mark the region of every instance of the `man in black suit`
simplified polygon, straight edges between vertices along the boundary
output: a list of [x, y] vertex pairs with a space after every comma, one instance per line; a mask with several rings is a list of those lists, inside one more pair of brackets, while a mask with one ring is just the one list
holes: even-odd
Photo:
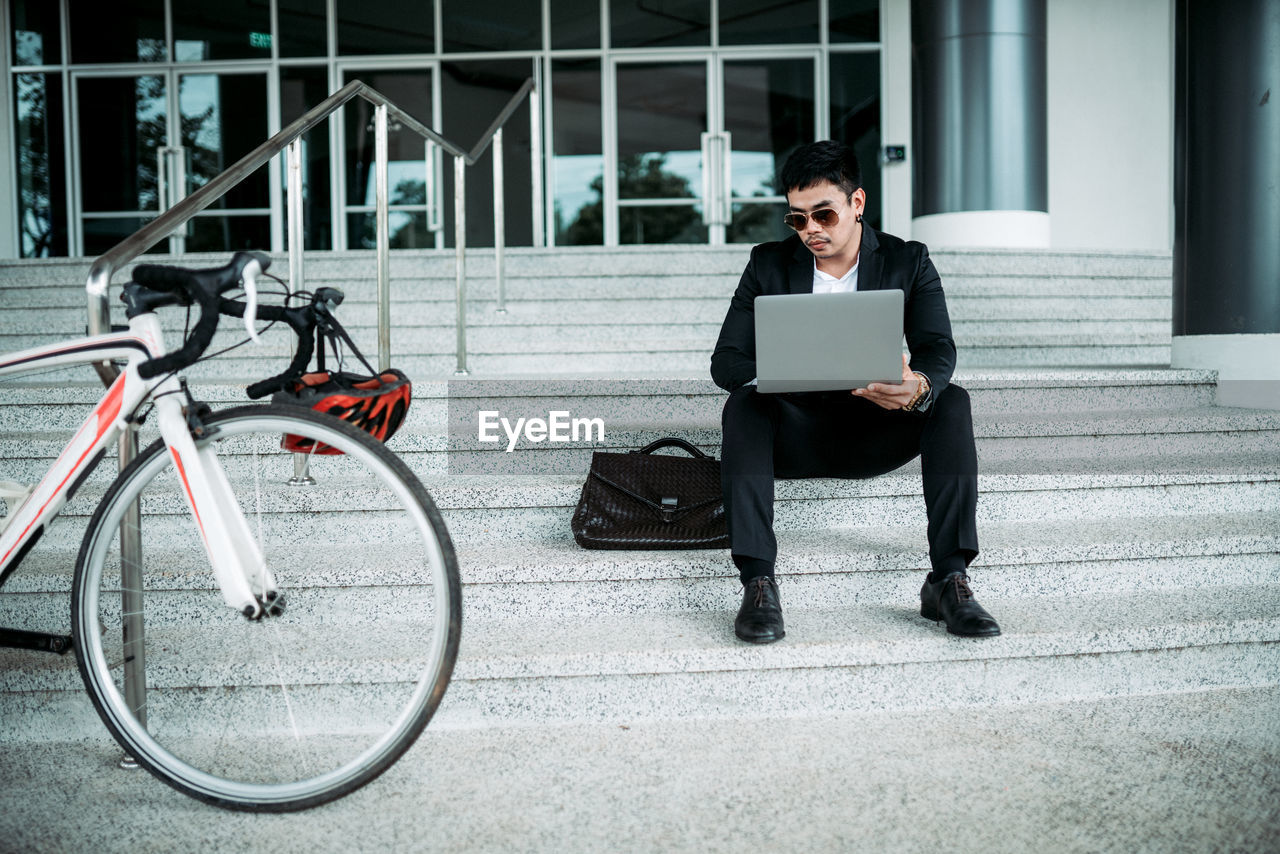
[[[977, 463], [968, 393], [950, 381], [955, 365], [955, 349], [942, 286], [924, 245], [877, 232], [861, 220], [866, 201], [856, 155], [844, 144], [821, 140], [798, 149], [786, 162], [779, 177], [790, 211], [784, 219], [797, 233], [784, 241], [756, 245], [733, 297], [710, 363], [713, 380], [730, 393], [723, 410], [722, 483], [732, 556], [745, 590], [734, 631], [741, 640], [758, 643], [776, 642], [785, 632], [774, 572], [777, 545], [773, 530], [774, 478], [838, 477], [865, 478], [889, 472], [921, 455], [931, 569], [921, 592], [921, 614], [945, 622], [950, 633], [967, 636], [999, 635], [999, 625], [974, 598], [965, 570], [978, 553], [976, 526]], [[911, 360], [904, 356], [902, 383], [870, 385], [849, 391], [765, 395], [755, 389], [754, 299], [761, 294], [790, 294], [897, 288], [904, 292], [904, 329]]]

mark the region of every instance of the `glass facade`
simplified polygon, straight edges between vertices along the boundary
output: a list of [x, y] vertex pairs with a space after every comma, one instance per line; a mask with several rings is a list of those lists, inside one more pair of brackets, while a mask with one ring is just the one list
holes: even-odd
[[15, 108], [16, 150], [18, 250], [23, 257], [42, 257], [68, 254], [65, 155], [62, 74], [15, 74]]
[[[434, 247], [434, 238], [428, 228], [426, 143], [416, 134], [401, 130], [393, 123], [388, 124], [388, 173], [390, 245], [394, 248]], [[348, 248], [374, 248], [376, 244], [375, 220], [376, 210], [374, 113], [372, 104], [358, 99], [345, 109], [345, 157]], [[405, 70], [347, 71], [347, 78], [363, 80], [414, 116], [428, 117], [432, 115], [432, 69], [409, 69]]]
[[[327, 127], [322, 126], [305, 134], [302, 138], [302, 149], [304, 245], [307, 249], [329, 250], [335, 248], [332, 219], [332, 189], [330, 163], [330, 141]], [[327, 72], [324, 67], [286, 66], [279, 71], [281, 125], [286, 125], [301, 117], [306, 111], [323, 101], [330, 91]], [[281, 169], [282, 202], [288, 203], [287, 177]]]
[[[503, 131], [505, 238], [508, 246], [758, 242], [786, 236], [774, 173], [798, 144], [828, 136], [854, 144], [862, 162], [871, 222], [880, 221], [880, 0], [504, 0], [484, 7], [458, 0], [12, 0], [7, 3], [17, 250], [24, 256], [100, 254], [183, 198], [350, 80], [360, 79], [464, 149], [470, 149], [528, 77], [541, 88], [511, 116]], [[368, 104], [359, 100], [303, 137], [303, 214], [307, 248], [368, 249], [374, 245], [373, 116]], [[454, 242], [453, 159], [393, 122], [389, 128], [391, 246], [445, 248]], [[210, 207], [155, 251], [284, 249], [287, 190], [283, 155]], [[491, 246], [496, 216], [490, 150], [466, 174], [467, 243]]]
[[550, 184], [553, 203], [553, 240], [558, 245], [602, 244], [604, 237], [604, 149], [602, 126], [601, 62], [595, 57], [584, 59], [559, 59], [552, 62], [552, 158], [550, 162]]

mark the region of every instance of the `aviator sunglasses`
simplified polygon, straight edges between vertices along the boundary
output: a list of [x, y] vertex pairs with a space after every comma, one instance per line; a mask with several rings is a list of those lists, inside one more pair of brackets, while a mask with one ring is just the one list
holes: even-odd
[[783, 217], [784, 224], [798, 232], [804, 229], [810, 216], [820, 227], [827, 228], [835, 226], [839, 221], [839, 215], [836, 210], [827, 208], [813, 211], [807, 214], [802, 212], [792, 212]]

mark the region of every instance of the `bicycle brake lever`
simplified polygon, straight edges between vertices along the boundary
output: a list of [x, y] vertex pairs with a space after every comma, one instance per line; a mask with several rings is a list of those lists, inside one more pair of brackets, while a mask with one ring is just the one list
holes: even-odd
[[250, 339], [257, 345], [262, 343], [254, 325], [257, 315], [258, 292], [256, 283], [257, 275], [261, 271], [261, 267], [255, 259], [246, 264], [242, 272], [241, 286], [244, 291], [246, 308], [243, 317], [244, 326]]

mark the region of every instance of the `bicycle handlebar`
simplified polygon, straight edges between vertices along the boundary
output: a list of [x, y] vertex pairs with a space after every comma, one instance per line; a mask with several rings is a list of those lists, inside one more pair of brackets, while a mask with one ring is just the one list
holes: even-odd
[[[256, 275], [270, 266], [271, 260], [264, 252], [236, 252], [229, 264], [219, 268], [195, 270], [155, 265], [137, 265], [132, 272], [133, 280], [148, 289], [178, 297], [179, 305], [199, 304], [200, 316], [191, 334], [179, 350], [142, 363], [138, 368], [140, 377], [146, 379], [188, 367], [200, 358], [211, 342], [217, 328], [220, 312], [220, 296], [223, 292], [242, 287], [252, 302], [256, 302]], [[148, 311], [156, 305], [144, 303], [137, 307]]]
[[[126, 286], [121, 298], [126, 302], [128, 317], [166, 306], [199, 304], [201, 312], [200, 318], [184, 345], [178, 351], [141, 363], [138, 374], [145, 379], [187, 367], [199, 360], [211, 342], [220, 314], [245, 319], [251, 340], [258, 340], [252, 325], [254, 320], [286, 323], [298, 336], [298, 347], [288, 367], [280, 374], [249, 385], [245, 390], [250, 399], [257, 399], [286, 387], [305, 372], [315, 351], [317, 326], [327, 333], [340, 326], [330, 312], [344, 301], [341, 289], [326, 287], [317, 289], [307, 304], [295, 307], [257, 304], [256, 273], [270, 266], [270, 258], [259, 252], [237, 252], [229, 264], [220, 268], [196, 270], [155, 265], [140, 265], [133, 270], [134, 282]], [[244, 301], [221, 297], [221, 293], [242, 286], [247, 294]]]

